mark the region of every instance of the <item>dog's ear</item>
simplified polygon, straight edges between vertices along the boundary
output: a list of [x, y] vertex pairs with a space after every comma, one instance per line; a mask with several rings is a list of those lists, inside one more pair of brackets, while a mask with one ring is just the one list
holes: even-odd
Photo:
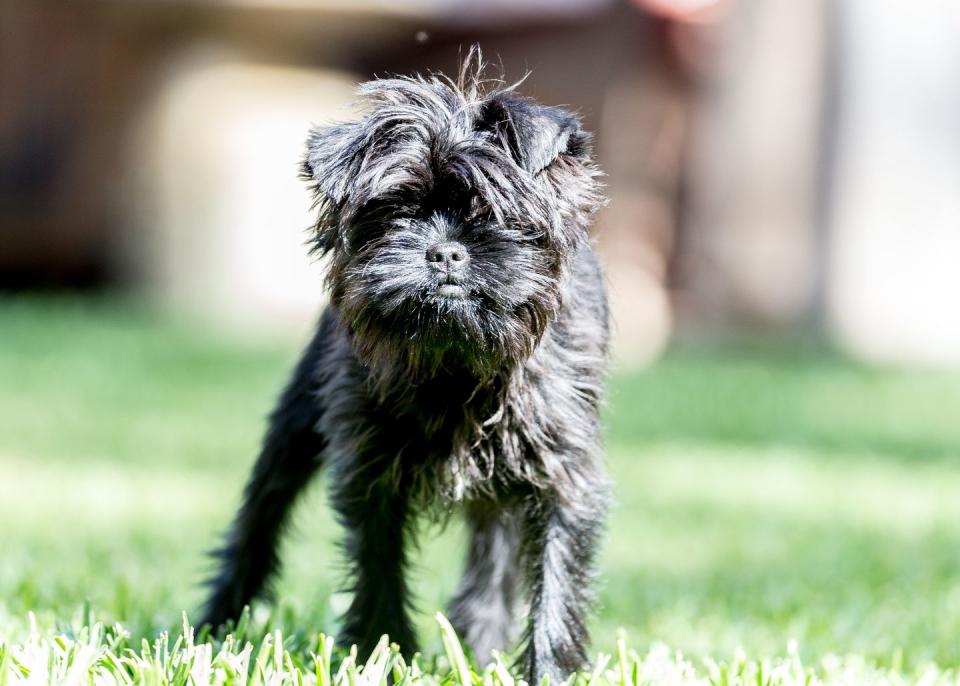
[[589, 137], [583, 130], [576, 115], [561, 108], [540, 105], [509, 93], [499, 93], [485, 102], [481, 115], [481, 125], [498, 137], [520, 166], [535, 176], [551, 165], [559, 156], [564, 154], [586, 159], [589, 155], [588, 145]]
[[351, 183], [351, 179], [357, 171], [362, 160], [362, 127], [358, 122], [312, 128], [308, 136], [302, 171], [302, 177], [313, 183], [318, 193], [323, 195], [330, 202], [336, 204], [344, 201]]
[[341, 231], [341, 217], [344, 212], [352, 182], [362, 165], [364, 148], [362, 127], [359, 122], [313, 127], [308, 136], [300, 176], [313, 186], [319, 213], [315, 229], [315, 250], [322, 254], [333, 248]]

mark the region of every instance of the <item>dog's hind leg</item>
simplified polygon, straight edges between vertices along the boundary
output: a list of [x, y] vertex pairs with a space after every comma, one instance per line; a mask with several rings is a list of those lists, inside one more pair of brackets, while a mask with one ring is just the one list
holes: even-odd
[[513, 515], [498, 505], [492, 506], [476, 503], [468, 507], [467, 518], [470, 534], [469, 550], [465, 571], [449, 609], [449, 618], [458, 633], [471, 648], [478, 663], [482, 666], [491, 660], [493, 650], [506, 651], [509, 647], [513, 627], [519, 533]]
[[263, 593], [268, 582], [279, 566], [278, 549], [281, 535], [294, 501], [320, 466], [325, 441], [314, 429], [320, 410], [317, 388], [316, 365], [324, 344], [325, 328], [322, 324], [314, 339], [307, 348], [271, 416], [260, 454], [246, 485], [241, 506], [234, 519], [223, 546], [214, 553], [219, 562], [218, 570], [210, 582], [210, 591], [201, 623], [217, 628], [229, 619], [236, 619], [246, 604]]

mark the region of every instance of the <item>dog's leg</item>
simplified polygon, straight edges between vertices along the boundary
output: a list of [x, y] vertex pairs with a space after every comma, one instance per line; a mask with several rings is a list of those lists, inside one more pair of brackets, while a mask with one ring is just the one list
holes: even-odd
[[449, 618], [456, 630], [472, 649], [478, 664], [483, 665], [492, 660], [492, 650], [508, 650], [513, 626], [513, 608], [515, 596], [517, 557], [519, 550], [519, 533], [512, 515], [495, 507], [478, 504], [470, 507], [467, 514], [470, 536], [469, 550], [465, 571], [449, 609]]
[[403, 486], [390, 483], [390, 479], [377, 474], [377, 460], [362, 463], [361, 468], [348, 475], [331, 473], [332, 504], [346, 530], [344, 549], [351, 567], [350, 590], [355, 594], [342, 619], [343, 623], [339, 642], [343, 645], [357, 644], [361, 659], [365, 659], [376, 645], [381, 635], [386, 634], [409, 656], [416, 648], [416, 639], [409, 616], [409, 599], [405, 576], [407, 539], [410, 535], [408, 516], [408, 503]]
[[320, 466], [324, 440], [313, 430], [319, 413], [315, 369], [325, 333], [323, 325], [304, 354], [272, 414], [260, 454], [245, 488], [242, 504], [234, 519], [223, 546], [213, 554], [219, 559], [219, 569], [210, 582], [210, 592], [201, 622], [216, 628], [228, 620], [237, 618], [245, 605], [263, 592], [266, 584], [279, 567], [277, 552], [280, 537], [293, 502]]
[[607, 487], [605, 478], [587, 478], [581, 487], [571, 492], [556, 492], [531, 498], [527, 505], [523, 530], [525, 561], [531, 593], [531, 604], [523, 661], [529, 683], [538, 684], [544, 675], [549, 675], [552, 685], [561, 684], [570, 674], [584, 666], [588, 639], [586, 621], [592, 598], [591, 590], [595, 560], [607, 505]]

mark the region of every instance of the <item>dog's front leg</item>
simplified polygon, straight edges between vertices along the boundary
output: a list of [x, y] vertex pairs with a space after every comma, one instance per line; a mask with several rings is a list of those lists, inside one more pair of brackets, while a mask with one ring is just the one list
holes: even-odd
[[333, 474], [332, 502], [346, 531], [344, 549], [350, 564], [350, 589], [354, 596], [342, 619], [343, 625], [340, 643], [344, 645], [356, 644], [363, 660], [374, 649], [381, 635], [388, 634], [391, 641], [397, 643], [408, 657], [416, 648], [416, 639], [409, 616], [409, 601], [405, 573], [407, 564], [406, 539], [410, 537], [408, 513], [409, 505], [405, 487], [393, 484], [387, 477], [369, 475], [369, 470], [357, 470], [348, 476]]
[[513, 611], [517, 573], [516, 566], [519, 544], [518, 528], [513, 513], [502, 509], [501, 505], [488, 503], [474, 503], [468, 508], [467, 519], [470, 530], [470, 541], [466, 568], [449, 610], [449, 617], [455, 628], [471, 648], [478, 663], [482, 666], [492, 659], [493, 650], [506, 651], [509, 646], [513, 625]]
[[556, 491], [530, 498], [526, 507], [523, 535], [531, 598], [530, 612], [523, 663], [529, 684], [538, 684], [544, 675], [549, 676], [552, 685], [560, 684], [572, 673], [584, 665], [588, 640], [586, 624], [591, 603], [595, 560], [607, 505], [607, 489], [605, 479], [586, 479], [584, 487], [572, 492]]
[[209, 582], [210, 588], [200, 625], [209, 624], [214, 630], [229, 620], [237, 620], [243, 608], [262, 593], [279, 567], [278, 551], [280, 538], [294, 502], [320, 467], [325, 440], [314, 428], [322, 409], [316, 368], [330, 329], [330, 318], [325, 318], [301, 359], [273, 412], [260, 454], [245, 488], [242, 505], [236, 515], [222, 548], [215, 552], [219, 562], [217, 573]]

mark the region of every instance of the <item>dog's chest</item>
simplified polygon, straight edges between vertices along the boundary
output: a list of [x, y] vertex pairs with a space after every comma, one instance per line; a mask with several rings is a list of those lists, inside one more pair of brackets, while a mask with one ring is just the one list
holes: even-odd
[[482, 495], [491, 496], [511, 490], [530, 478], [532, 471], [530, 442], [523, 425], [513, 421], [509, 395], [500, 384], [477, 386], [449, 380], [443, 380], [420, 388], [403, 413], [398, 414], [396, 424], [407, 439], [406, 447], [398, 453], [401, 468], [411, 476], [420, 495], [454, 502]]

